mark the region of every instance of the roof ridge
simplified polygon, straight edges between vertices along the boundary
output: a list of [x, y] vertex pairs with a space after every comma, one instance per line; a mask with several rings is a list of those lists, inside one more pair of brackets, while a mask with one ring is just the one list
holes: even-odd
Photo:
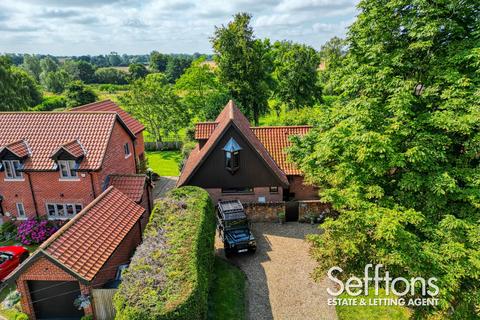
[[313, 126], [311, 125], [298, 125], [290, 126], [284, 125], [286, 126], [254, 126], [249, 128], [254, 129], [262, 129], [287, 128], [313, 128]]
[[91, 209], [97, 204], [108, 194], [115, 188], [112, 186], [110, 186], [96, 198], [91, 202], [84, 208], [83, 208], [81, 212], [77, 214], [69, 221], [58, 230], [49, 238], [43, 243], [38, 247], [43, 251], [57, 239], [67, 230], [73, 225]]
[[114, 174], [109, 174], [109, 176], [114, 177], [147, 177], [147, 175], [146, 174], [134, 173], [121, 174], [119, 173], [112, 173]]
[[70, 112], [66, 112], [67, 110], [65, 111], [8, 111], [4, 111], [0, 112], [0, 115], [5, 114], [19, 114], [23, 115], [26, 114], [30, 115], [35, 114], [117, 114], [117, 112], [113, 111], [84, 111]]
[[85, 104], [71, 108], [70, 110], [79, 109], [84, 107], [88, 107], [93, 105], [98, 104], [109, 102], [113, 103], [113, 104], [117, 105], [113, 100], [109, 99], [105, 99], [103, 100], [97, 101], [86, 104]]

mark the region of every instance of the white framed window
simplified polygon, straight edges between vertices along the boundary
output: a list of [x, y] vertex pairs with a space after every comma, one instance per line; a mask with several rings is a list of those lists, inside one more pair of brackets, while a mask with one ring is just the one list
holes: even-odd
[[74, 160], [58, 160], [59, 169], [60, 173], [60, 177], [63, 179], [70, 179], [77, 178], [76, 164]]
[[129, 157], [131, 155], [129, 143], [125, 143], [124, 146], [124, 150], [125, 158]]
[[23, 179], [23, 174], [20, 170], [22, 166], [19, 160], [5, 160], [2, 162], [5, 170], [5, 175], [6, 179]]
[[47, 203], [46, 205], [48, 218], [51, 219], [69, 219], [76, 215], [77, 214], [83, 209], [83, 205], [76, 203]]
[[25, 210], [24, 205], [23, 203], [16, 203], [17, 214], [17, 218], [20, 219], [27, 219]]

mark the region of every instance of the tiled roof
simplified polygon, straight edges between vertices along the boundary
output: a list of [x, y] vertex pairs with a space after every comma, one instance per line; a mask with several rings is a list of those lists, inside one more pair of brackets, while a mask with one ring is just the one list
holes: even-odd
[[144, 125], [137, 120], [128, 113], [118, 106], [117, 104], [110, 100], [103, 100], [105, 101], [96, 102], [74, 108], [70, 110], [74, 112], [83, 111], [109, 111], [118, 113], [120, 117], [132, 133], [133, 132], [136, 136], [140, 132], [145, 129]]
[[28, 146], [26, 142], [22, 139], [20, 139], [4, 146], [1, 150], [5, 149], [8, 150], [20, 158], [22, 158], [26, 157], [30, 155], [30, 151]]
[[216, 144], [217, 140], [219, 140], [224, 132], [231, 124], [235, 125], [249, 143], [250, 143], [260, 156], [272, 170], [274, 174], [278, 177], [282, 184], [286, 186], [289, 184], [287, 178], [282, 170], [278, 166], [260, 141], [250, 128], [250, 123], [235, 105], [231, 99], [214, 122], [218, 123], [204, 146], [200, 149], [198, 145], [196, 147], [190, 154], [183, 168], [177, 184], [179, 186], [183, 185], [188, 182], [189, 179], [200, 165]]
[[202, 123], [197, 123], [195, 126], [195, 139], [199, 140], [202, 139], [208, 139], [216, 127], [217, 127], [218, 123], [214, 122], [200, 122]]
[[113, 127], [118, 116], [112, 112], [8, 112], [0, 114], [0, 148], [5, 147], [14, 142], [20, 140], [28, 141], [28, 145], [31, 155], [24, 161], [25, 169], [36, 170], [54, 170], [54, 162], [51, 158], [52, 154], [60, 147], [75, 140], [80, 141], [87, 154], [82, 161], [79, 169], [95, 170], [100, 169]]
[[141, 201], [145, 189], [146, 179], [146, 175], [136, 174], [124, 175], [118, 174], [108, 175], [108, 186], [112, 186], [119, 190], [126, 195], [131, 199], [137, 203]]
[[290, 146], [289, 137], [295, 135], [303, 136], [312, 128], [309, 126], [280, 126], [276, 127], [253, 127], [251, 128], [254, 133], [262, 143], [275, 161], [284, 172], [287, 175], [300, 175], [302, 172], [296, 169], [295, 165], [287, 161], [286, 148]]
[[104, 192], [40, 246], [40, 250], [85, 280], [89, 281], [93, 279], [143, 214], [145, 210], [120, 191], [110, 186]]
[[85, 156], [85, 151], [82, 145], [81, 146], [81, 142], [76, 139], [63, 145], [58, 149], [54, 152], [54, 155], [61, 151], [62, 150], [64, 150], [73, 156], [73, 157], [78, 158]]

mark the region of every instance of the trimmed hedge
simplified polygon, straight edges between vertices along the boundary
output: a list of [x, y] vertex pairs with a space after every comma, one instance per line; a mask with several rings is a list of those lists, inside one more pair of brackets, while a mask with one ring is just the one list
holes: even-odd
[[138, 247], [133, 257], [132, 261], [114, 298], [114, 303], [116, 310], [116, 319], [128, 320], [153, 319], [206, 319], [208, 306], [208, 293], [214, 260], [214, 247], [215, 225], [214, 207], [207, 192], [201, 188], [188, 186], [170, 191], [167, 196], [156, 204], [145, 231], [143, 243]]

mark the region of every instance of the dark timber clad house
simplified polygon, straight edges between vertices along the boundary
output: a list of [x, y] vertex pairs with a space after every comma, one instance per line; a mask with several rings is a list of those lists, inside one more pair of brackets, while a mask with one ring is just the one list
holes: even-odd
[[290, 144], [289, 137], [293, 135], [305, 135], [311, 127], [307, 126], [251, 127], [249, 122], [231, 100], [214, 122], [198, 123], [196, 127], [195, 135], [198, 145], [191, 153], [182, 170], [177, 186], [190, 185], [198, 186], [207, 190], [215, 202], [222, 200], [238, 199], [246, 204], [257, 204], [286, 205], [288, 220], [296, 220], [298, 216], [298, 202], [306, 200], [318, 200], [316, 187], [303, 184], [303, 177], [301, 173], [293, 164], [288, 162], [285, 150]]

